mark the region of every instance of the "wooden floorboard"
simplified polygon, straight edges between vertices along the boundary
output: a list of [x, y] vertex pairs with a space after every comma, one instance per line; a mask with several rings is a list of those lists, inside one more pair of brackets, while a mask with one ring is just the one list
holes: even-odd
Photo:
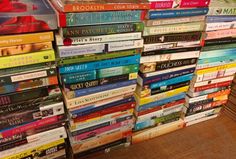
[[223, 114], [221, 116], [211, 120], [179, 130], [175, 132], [164, 135], [148, 141], [131, 146], [127, 148], [121, 148], [113, 150], [109, 153], [96, 155], [91, 157], [87, 157], [87, 159], [236, 159], [236, 122], [232, 120]]

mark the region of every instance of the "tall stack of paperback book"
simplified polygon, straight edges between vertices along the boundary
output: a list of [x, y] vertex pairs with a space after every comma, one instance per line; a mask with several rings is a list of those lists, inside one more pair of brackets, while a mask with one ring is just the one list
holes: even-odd
[[133, 96], [136, 86], [137, 73], [139, 69], [140, 55], [143, 46], [142, 33], [144, 27], [142, 22], [143, 10], [149, 9], [149, 4], [143, 0], [137, 2], [133, 0], [121, 0], [117, 1], [109, 0], [86, 0], [82, 1], [52, 0], [52, 4], [57, 8], [60, 29], [59, 33], [56, 37], [60, 78], [63, 89], [65, 103], [68, 110], [69, 122], [69, 126], [68, 130], [72, 151], [77, 157], [85, 155], [95, 151], [102, 150], [120, 144], [129, 142], [132, 132], [134, 122], [133, 113], [135, 105], [135, 101]]
[[233, 82], [231, 86], [231, 92], [228, 98], [228, 101], [224, 108], [224, 113], [226, 114], [233, 119], [236, 120], [236, 76], [235, 74]]
[[186, 98], [186, 115], [185, 120], [187, 126], [190, 125], [211, 119], [218, 116], [222, 105], [227, 103], [228, 96], [230, 93], [230, 86], [236, 71], [236, 54], [235, 56], [236, 47], [235, 42], [236, 30], [235, 26], [236, 22], [236, 11], [236, 1], [232, 0], [212, 0], [212, 1], [209, 7], [209, 12], [206, 19], [206, 28], [205, 45], [202, 50], [192, 82]]
[[156, 0], [150, 0], [151, 10], [149, 10], [146, 16], [145, 25], [143, 34], [144, 42], [144, 50], [143, 50], [140, 62], [140, 72], [138, 78], [138, 86], [135, 92], [135, 96], [137, 104], [136, 109], [136, 123], [134, 129], [135, 133], [133, 135], [132, 142], [135, 143], [146, 140], [183, 127], [184, 122], [181, 118], [185, 101], [185, 96], [192, 78], [200, 52], [202, 44], [202, 33], [205, 27], [205, 16], [208, 11], [209, 0], [201, 0], [197, 1], [189, 0], [176, 1]]
[[27, 0], [10, 1], [6, 0], [0, 2], [0, 93], [0, 158], [48, 158], [52, 159], [55, 158], [59, 159], [66, 157], [65, 150], [65, 139], [67, 136], [64, 126], [65, 119], [64, 110], [64, 106], [61, 92], [58, 86], [57, 73], [55, 62], [55, 54], [51, 44], [54, 38], [52, 30], [57, 28], [55, 11], [46, 0], [39, 0], [35, 1]]

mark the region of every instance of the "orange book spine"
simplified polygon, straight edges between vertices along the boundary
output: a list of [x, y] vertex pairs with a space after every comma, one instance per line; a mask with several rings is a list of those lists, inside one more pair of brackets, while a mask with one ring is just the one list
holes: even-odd
[[146, 10], [150, 9], [150, 5], [148, 3], [146, 4], [134, 4], [126, 3], [128, 4], [122, 3], [124, 4], [120, 3], [116, 4], [112, 3], [114, 4], [68, 4], [64, 5], [64, 12], [80, 12], [97, 11], [110, 11], [127, 10]]
[[0, 47], [4, 47], [18, 45], [33, 43], [36, 43], [49, 42], [54, 40], [53, 32], [44, 32], [40, 33], [24, 34], [14, 35], [0, 36]]

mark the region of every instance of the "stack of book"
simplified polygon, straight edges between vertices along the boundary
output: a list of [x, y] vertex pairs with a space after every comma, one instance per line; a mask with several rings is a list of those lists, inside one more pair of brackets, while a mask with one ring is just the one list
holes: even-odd
[[65, 104], [68, 110], [69, 122], [68, 132], [73, 154], [78, 157], [116, 145], [123, 143], [129, 143], [134, 123], [133, 112], [135, 105], [135, 101], [133, 96], [136, 86], [137, 73], [139, 69], [140, 55], [143, 45], [142, 32], [144, 27], [142, 22], [143, 10], [149, 9], [149, 4], [144, 0], [137, 2], [133, 0], [121, 0], [117, 1], [109, 0], [78, 1], [62, 0], [51, 0], [57, 11], [59, 22], [60, 30], [58, 35], [56, 35], [56, 40], [58, 52], [58, 60], [60, 79], [63, 90]]
[[228, 101], [224, 108], [224, 113], [226, 114], [233, 119], [236, 120], [236, 76], [235, 74], [233, 82], [231, 86], [231, 92], [228, 98]]
[[205, 45], [201, 53], [194, 76], [188, 94], [186, 98], [186, 115], [185, 120], [187, 126], [190, 125], [211, 119], [218, 116], [222, 105], [227, 103], [228, 96], [230, 93], [230, 86], [233, 79], [236, 71], [236, 58], [235, 53], [236, 49], [235, 40], [236, 30], [235, 25], [236, 5], [236, 1], [226, 0], [212, 0], [212, 1], [209, 7], [209, 12], [206, 19], [207, 22], [206, 27]]
[[202, 34], [205, 28], [205, 16], [208, 11], [209, 0], [191, 1], [193, 0], [183, 0], [176, 3], [175, 1], [157, 0], [150, 0], [151, 10], [149, 10], [146, 16], [145, 25], [143, 34], [144, 46], [140, 62], [140, 72], [138, 78], [138, 86], [135, 92], [135, 96], [137, 104], [136, 109], [136, 123], [134, 129], [135, 133], [133, 134], [132, 143], [137, 143], [183, 127], [184, 123], [182, 119], [183, 109], [185, 102], [185, 96], [192, 78], [200, 52], [202, 45]]
[[64, 105], [62, 99], [62, 94], [58, 85], [57, 71], [55, 64], [55, 53], [52, 47], [52, 41], [55, 39], [52, 31], [57, 28], [56, 15], [49, 3], [45, 0], [40, 0], [34, 1], [26, 0], [6, 1], [0, 3], [0, 81], [0, 158], [55, 158], [59, 159], [66, 158], [65, 145], [66, 131], [64, 127], [65, 122]]

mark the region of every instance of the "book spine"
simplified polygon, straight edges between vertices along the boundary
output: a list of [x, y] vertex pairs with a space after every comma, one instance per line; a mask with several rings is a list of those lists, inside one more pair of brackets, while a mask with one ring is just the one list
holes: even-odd
[[201, 32], [190, 32], [188, 33], [183, 33], [169, 34], [157, 35], [147, 36], [143, 37], [144, 41], [144, 44], [161, 43], [173, 42], [180, 41], [194, 41], [201, 40], [202, 34]]
[[137, 118], [136, 123], [138, 123], [142, 122], [146, 120], [152, 119], [160, 117], [165, 116], [174, 112], [178, 112], [182, 110], [183, 106], [183, 104], [176, 104], [172, 106], [167, 108], [161, 109], [158, 111], [153, 112], [145, 115], [139, 116]]
[[204, 91], [205, 90], [214, 88], [219, 87], [225, 87], [231, 85], [232, 81], [226, 81], [224, 82], [217, 83], [213, 84], [210, 84], [206, 86], [195, 87], [193, 91], [196, 92]]
[[173, 53], [167, 54], [156, 55], [146, 56], [142, 56], [140, 60], [140, 63], [145, 63], [158, 62], [172, 60], [179, 60], [183, 58], [184, 57], [186, 58], [184, 59], [194, 58], [198, 58], [200, 55], [200, 51], [193, 51], [191, 52], [187, 52], [177, 53], [171, 54]]
[[208, 81], [197, 82], [195, 83], [191, 83], [191, 87], [195, 87], [206, 86], [206, 85], [219, 83], [219, 82], [232, 81], [234, 77], [232, 76], [226, 76], [228, 77], [219, 78]]
[[103, 35], [96, 36], [80, 37], [76, 37], [64, 38], [58, 35], [56, 37], [56, 41], [57, 45], [61, 46], [70, 44], [71, 45], [91, 44], [96, 43], [113, 42], [118, 41], [130, 40], [134, 40], [141, 39], [142, 38], [141, 33], [142, 32], [137, 32], [135, 33], [125, 33], [121, 34]]
[[81, 141], [81, 140], [89, 138], [90, 133], [92, 133], [96, 136], [103, 133], [111, 130], [120, 128], [124, 126], [126, 126], [132, 124], [133, 124], [133, 119], [132, 119], [130, 120], [129, 120], [113, 124], [109, 126], [102, 128], [94, 130], [90, 132], [85, 133], [80, 135], [78, 135], [74, 137], [73, 137], [75, 141]]
[[156, 107], [141, 111], [137, 112], [136, 111], [136, 116], [148, 115], [150, 113], [154, 112], [167, 108], [173, 107], [177, 105], [183, 105], [185, 104], [185, 100], [184, 99], [180, 99], [182, 100], [173, 101], [170, 103], [164, 104]]
[[154, 102], [158, 100], [162, 100], [160, 99], [171, 97], [176, 95], [182, 93], [186, 92], [188, 90], [189, 86], [184, 86], [186, 87], [177, 88], [177, 89], [162, 93], [152, 96], [143, 98], [141, 98], [137, 101], [139, 105], [142, 105]]
[[77, 63], [82, 63], [87, 62], [98, 61], [110, 59], [122, 57], [126, 56], [130, 56], [138, 54], [141, 54], [142, 50], [140, 49], [134, 49], [130, 50], [126, 50], [113, 52], [107, 53], [96, 54], [86, 55], [73, 56], [64, 58], [60, 58], [58, 61], [58, 66], [62, 66]]
[[177, 71], [185, 70], [186, 69], [195, 68], [196, 66], [196, 64], [192, 64], [194, 65], [190, 65], [179, 67], [168, 69], [162, 71], [158, 71], [149, 73], [141, 74], [139, 75], [142, 75], [143, 78], [156, 76], [159, 75], [165, 74]]
[[165, 61], [149, 63], [144, 63], [140, 65], [140, 72], [143, 73], [148, 73], [152, 72], [165, 70], [175, 68], [186, 66], [192, 65], [197, 63], [197, 59], [199, 58], [193, 58], [189, 59], [183, 59], [179, 60]]
[[62, 16], [61, 14], [60, 19], [60, 21], [65, 21], [65, 25], [61, 24], [61, 27], [83, 26], [88, 25], [93, 25], [110, 24], [123, 23], [140, 22], [143, 18], [143, 12], [141, 11], [117, 11], [111, 12], [107, 11], [109, 12], [99, 12], [79, 13], [66, 13], [66, 14]]
[[[26, 110], [23, 112], [18, 112], [8, 115], [3, 116], [5, 117], [0, 117], [1, 121], [0, 124], [0, 128], [3, 129], [14, 127], [22, 124], [31, 122], [33, 121], [58, 115], [61, 115], [65, 113], [64, 110], [64, 106], [62, 102], [60, 103], [53, 104], [46, 106], [42, 107], [31, 110]], [[53, 115], [48, 114], [46, 115], [39, 115], [36, 117], [34, 117], [38, 114], [42, 114], [44, 112], [52, 112]]]
[[126, 116], [117, 117], [119, 118], [109, 120], [105, 122], [99, 123], [97, 125], [93, 125], [85, 127], [81, 127], [81, 128], [76, 130], [72, 132], [71, 131], [71, 136], [75, 136], [88, 132], [101, 128], [103, 128], [111, 125], [117, 123], [132, 119], [134, 117], [131, 115], [124, 115]]
[[178, 8], [191, 8], [204, 7], [208, 7], [210, 3], [210, 0], [201, 0], [197, 1], [191, 0], [183, 0], [176, 2], [172, 1], [174, 0], [164, 1], [164, 0], [162, 1], [151, 1], [150, 6], [151, 9], [161, 9]]
[[205, 24], [201, 22], [195, 22], [191, 23], [186, 23], [175, 25], [166, 25], [165, 27], [161, 26], [149, 27], [145, 27], [144, 29], [143, 36], [157, 35], [164, 34], [170, 34], [179, 33], [194, 32], [203, 31], [204, 27], [205, 29]]
[[83, 109], [88, 109], [101, 106], [105, 105], [110, 103], [117, 102], [124, 99], [129, 98], [134, 95], [133, 94], [132, 92], [130, 93], [129, 93], [121, 95], [115, 96], [110, 98], [102, 99], [104, 100], [95, 101], [95, 102], [82, 105], [77, 105], [79, 106], [73, 105], [75, 106], [70, 107], [70, 111], [71, 113], [75, 112], [79, 112], [85, 110]]
[[134, 108], [123, 111], [113, 113], [109, 114], [96, 118], [96, 120], [90, 119], [80, 122], [79, 122], [72, 124], [71, 125], [70, 130], [75, 131], [78, 129], [85, 127], [87, 127], [93, 125], [97, 125], [97, 123], [109, 121], [113, 121], [119, 118], [120, 117], [126, 116], [130, 116], [133, 115], [134, 111], [133, 109]]
[[236, 22], [223, 22], [221, 23], [208, 23], [206, 26], [206, 31], [223, 30], [226, 29], [232, 29], [236, 28]]
[[189, 96], [193, 98], [194, 97], [202, 96], [205, 95], [219, 91], [226, 89], [228, 89], [227, 85], [226, 87], [222, 87], [214, 88], [199, 92], [192, 92], [188, 91], [187, 93]]
[[140, 60], [140, 55], [133, 55], [135, 56], [131, 56], [119, 58], [107, 60], [94, 62], [87, 63], [81, 64], [72, 65], [68, 66], [64, 66], [59, 68], [59, 73], [62, 74], [71, 73], [94, 70], [95, 69], [97, 70], [112, 67], [116, 67], [125, 65], [129, 65], [138, 64]]
[[[199, 64], [197, 65], [196, 70], [205, 69], [212, 67], [217, 67], [223, 65], [230, 64], [231, 63], [235, 63], [236, 61], [236, 57], [233, 57], [233, 59], [229, 58], [231, 59], [223, 58], [223, 60], [222, 61], [210, 62], [212, 63]], [[219, 58], [218, 59], [219, 61]]]
[[[26, 100], [28, 100], [33, 99], [38, 97], [38, 98], [50, 95], [48, 93], [48, 88], [42, 87], [43, 88], [29, 90], [15, 93], [15, 92], [11, 94], [5, 95], [0, 96], [0, 106], [7, 105], [19, 102]], [[29, 96], [30, 94], [31, 96], [31, 97]]]
[[236, 67], [236, 63], [231, 63], [233, 64], [228, 64], [220, 66], [209, 68], [207, 69], [197, 70], [196, 73], [198, 75], [206, 74], [216, 72], [222, 70], [224, 70], [234, 68]]
[[22, 54], [23, 55], [9, 56], [0, 58], [0, 69], [3, 69], [15, 67], [28, 65], [33, 64], [44, 63], [48, 62], [55, 61], [55, 54], [53, 50], [49, 50], [51, 51], [44, 51], [36, 53]]
[[153, 19], [170, 18], [182, 17], [195, 16], [205, 15], [207, 14], [209, 9], [207, 8], [195, 8], [191, 9], [185, 9], [171, 10], [155, 11], [149, 11], [149, 13], [147, 17], [149, 19]]
[[159, 19], [153, 20], [147, 20], [143, 22], [145, 22], [145, 26], [149, 27], [152, 26], [167, 25], [173, 24], [184, 23], [197, 22], [201, 21], [205, 21], [205, 16], [194, 16], [190, 17], [186, 17], [172, 18]]
[[222, 30], [210, 31], [206, 32], [206, 36], [205, 39], [206, 41], [210, 40], [223, 38], [228, 37], [235, 37], [236, 35], [236, 29], [225, 29], [227, 30]]
[[89, 114], [104, 110], [105, 109], [114, 107], [120, 105], [125, 104], [129, 102], [134, 102], [134, 98], [132, 97], [128, 97], [130, 98], [125, 98], [120, 100], [109, 103], [105, 103], [104, 105], [94, 106], [89, 106], [86, 110], [86, 108], [73, 111], [72, 113], [71, 111], [71, 117], [72, 119], [83, 116], [89, 115]]
[[44, 32], [42, 33], [37, 33], [14, 35], [5, 35], [0, 37], [0, 47], [4, 47], [18, 45], [26, 44], [35, 43], [50, 42], [54, 40], [53, 32]]
[[115, 3], [111, 4], [107, 3], [102, 4], [81, 4], [77, 3], [79, 4], [68, 4], [64, 5], [64, 12], [88, 12], [95, 11], [93, 12], [100, 11], [108, 11], [125, 10], [146, 10], [150, 8], [149, 4], [147, 3], [128, 3]]
[[[160, 125], [166, 124], [180, 119], [181, 114], [179, 110], [178, 112], [174, 112], [165, 116], [158, 117], [154, 119], [151, 119], [140, 122], [135, 124], [134, 129], [136, 131], [137, 131], [150, 127], [157, 125], [157, 124]], [[181, 108], [182, 110], [182, 105]]]
[[118, 82], [113, 84], [103, 85], [105, 86], [100, 86], [92, 88], [88, 88], [80, 90], [71, 91], [64, 93], [68, 96], [80, 97], [83, 96], [96, 93], [103, 91], [111, 90], [112, 89], [116, 89], [122, 87], [128, 86], [134, 84], [136, 84], [136, 80], [128, 80], [130, 81]]
[[[235, 7], [227, 7], [221, 6], [223, 7], [210, 7], [209, 10], [208, 15], [212, 15], [223, 16], [232, 16], [236, 15]], [[219, 11], [220, 8], [220, 13]]]
[[101, 100], [105, 99], [110, 98], [124, 94], [131, 93], [129, 92], [134, 92], [136, 85], [131, 85], [133, 86], [123, 87], [125, 88], [120, 88], [112, 90], [102, 92], [93, 94], [91, 95], [84, 96], [72, 99], [71, 98], [73, 97], [69, 97], [69, 98], [65, 100], [65, 103], [69, 109], [70, 106], [79, 105], [83, 105], [95, 102], [97, 100]]
[[127, 74], [115, 76], [104, 78], [93, 80], [91, 80], [83, 82], [72, 84], [64, 85], [64, 89], [69, 91], [69, 90], [73, 91], [82, 89], [93, 88], [93, 87], [105, 85], [114, 83], [119, 82], [121, 82], [129, 80], [137, 79], [137, 73], [129, 73], [131, 74]]
[[191, 80], [193, 76], [193, 74], [188, 74], [186, 75], [174, 78], [167, 80], [162, 81], [157, 83], [154, 83], [150, 84], [150, 89], [155, 89], [159, 87], [170, 85], [183, 82]]
[[64, 37], [76, 37], [93, 36], [101, 35], [118, 34], [123, 33], [138, 32], [142, 32], [144, 28], [144, 27], [143, 23], [124, 23], [122, 24], [111, 24], [103, 25], [91, 26], [81, 27], [77, 27], [61, 28], [61, 36]]
[[[22, 145], [18, 147], [8, 150], [2, 151], [1, 154], [3, 158], [3, 159], [16, 158], [20, 158], [24, 157], [26, 158], [33, 155], [32, 151], [36, 149], [36, 150], [40, 152], [56, 146], [65, 142], [63, 138], [60, 138], [60, 136], [56, 136], [54, 140], [53, 141], [52, 137], [48, 138], [48, 141], [38, 141], [34, 142], [24, 145]], [[23, 152], [21, 151], [24, 150]]]
[[188, 96], [186, 96], [186, 102], [190, 104], [193, 103], [203, 100], [209, 99], [222, 95], [229, 95], [231, 90], [229, 89], [224, 89], [226, 90], [221, 90], [217, 92], [215, 92], [205, 95], [197, 97], [191, 98]]
[[125, 74], [133, 73], [137, 73], [139, 69], [139, 65], [128, 65], [126, 66], [115, 67], [111, 68], [101, 69], [98, 71], [98, 78], [104, 78], [114, 76]]
[[132, 137], [132, 144], [136, 144], [142, 142], [165, 134], [168, 133], [178, 130], [184, 127], [184, 121], [180, 119], [180, 120], [170, 123], [159, 126], [152, 128], [148, 129], [145, 131], [138, 132], [133, 134]]
[[190, 52], [201, 51], [202, 46], [201, 48], [201, 46], [196, 46], [194, 47], [179, 48], [171, 49], [166, 49], [156, 50], [152, 51], [142, 52], [141, 56], [150, 56], [164, 54], [170, 54], [179, 53]]
[[137, 79], [137, 81], [140, 86], [144, 86], [152, 83], [159, 82], [163, 80], [167, 80], [173, 78], [186, 75], [186, 74], [190, 74], [194, 72], [195, 70], [195, 68], [191, 68], [187, 69], [184, 69], [179, 71], [175, 71], [168, 73], [164, 74], [151, 77], [143, 78], [139, 75]]
[[55, 67], [53, 68], [49, 68], [45, 70], [33, 72], [23, 74], [13, 75], [6, 76], [2, 77], [0, 75], [0, 86], [14, 83], [19, 82], [26, 81], [24, 80], [29, 80], [33, 79], [40, 78], [48, 77], [57, 75], [57, 71]]
[[148, 109], [163, 105], [169, 103], [173, 101], [184, 99], [186, 95], [186, 93], [181, 93], [177, 95], [175, 95], [173, 96], [168, 98], [162, 99], [158, 101], [152, 102], [147, 104], [141, 105], [140, 104], [137, 108], [138, 113], [140, 111], [148, 110]]
[[207, 16], [206, 21], [208, 23], [223, 22], [229, 22], [236, 21], [236, 17], [234, 16], [215, 16], [217, 15], [212, 16], [208, 15], [210, 16]]
[[23, 125], [20, 127], [13, 128], [8, 130], [2, 130], [0, 133], [2, 138], [6, 138], [23, 132], [33, 129], [35, 129], [48, 125], [58, 122], [62, 117], [63, 116], [54, 116], [52, 117], [51, 117], [43, 119], [33, 122]]
[[66, 57], [82, 55], [91, 54], [98, 54], [125, 50], [142, 48], [143, 46], [143, 41], [142, 39], [140, 40], [121, 41], [119, 42], [102, 43], [94, 44], [81, 45], [69, 46], [59, 46], [58, 48], [58, 52], [60, 57]]
[[58, 81], [57, 76], [52, 76], [52, 77], [36, 79], [35, 80], [31, 80], [22, 82], [9, 85], [0, 86], [0, 96], [2, 93], [2, 95], [7, 93], [18, 92], [25, 90], [36, 88], [43, 87], [47, 86], [54, 85], [58, 84]]
[[194, 46], [198, 47], [202, 45], [203, 45], [201, 39], [199, 42], [199, 40], [197, 41], [186, 41], [172, 42], [162, 43], [150, 44], [146, 44], [144, 45], [144, 49], [143, 51], [145, 52], [157, 50], [164, 49], [176, 49], [186, 47], [194, 47]]
[[90, 80], [95, 80], [97, 77], [97, 71], [95, 70], [91, 70], [93, 71], [81, 72], [70, 74], [65, 74], [61, 75], [61, 80], [63, 84], [71, 84], [79, 82], [84, 82]]
[[233, 56], [235, 51], [236, 51], [236, 49], [234, 48], [230, 49], [226, 49], [218, 50], [205, 51], [201, 52], [201, 55], [199, 59], [202, 60], [200, 59], [212, 58], [224, 56]]
[[53, 48], [51, 40], [50, 42], [33, 43], [28, 44], [24, 44], [24, 47], [29, 48], [33, 47], [33, 49], [29, 50], [25, 51], [27, 50], [17, 50], [17, 52], [11, 53], [8, 52], [8, 50], [15, 50], [16, 46], [16, 45], [13, 46], [1, 47], [2, 54], [1, 52], [0, 57], [2, 57], [12, 55], [16, 55], [28, 53], [39, 52], [39, 51], [52, 50]]
[[100, 112], [96, 112], [88, 115], [86, 116], [78, 117], [72, 120], [76, 123], [79, 122], [82, 122], [93, 118], [102, 117], [102, 116], [111, 114], [117, 112], [121, 112], [126, 110], [131, 109], [135, 107], [135, 102], [131, 102], [123, 104], [122, 104], [114, 107], [102, 110]]
[[74, 146], [72, 146], [73, 152], [74, 153], [80, 153], [87, 150], [103, 145], [110, 143], [123, 138], [131, 136], [132, 132], [129, 127], [125, 129], [118, 129], [114, 132], [112, 133], [108, 133], [103, 135], [99, 137], [94, 139], [95, 140], [90, 140], [85, 142], [79, 143]]

